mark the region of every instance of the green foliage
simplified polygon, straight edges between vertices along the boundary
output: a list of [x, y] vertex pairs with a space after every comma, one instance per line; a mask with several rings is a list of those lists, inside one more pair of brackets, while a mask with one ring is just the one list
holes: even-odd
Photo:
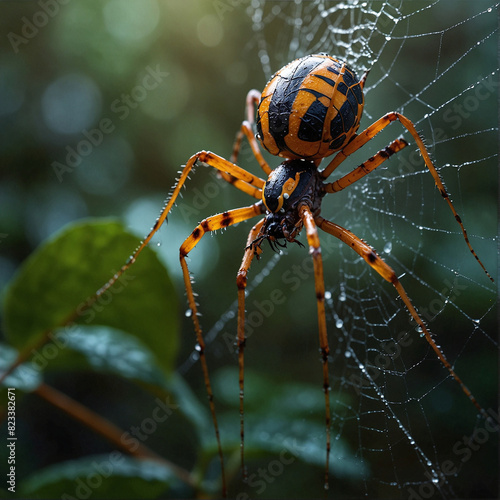
[[[156, 394], [175, 394], [178, 407], [189, 416], [196, 415], [192, 422], [206, 428], [202, 410], [193, 409], [195, 400], [172, 372], [178, 344], [178, 311], [176, 294], [165, 268], [152, 250], [146, 247], [130, 272], [126, 273], [94, 302], [95, 293], [120, 267], [137, 244], [137, 237], [127, 232], [119, 222], [107, 220], [88, 220], [70, 225], [43, 244], [23, 263], [7, 289], [4, 302], [4, 328], [7, 338], [12, 345], [3, 345], [0, 354], [0, 369], [5, 372], [24, 350], [30, 353], [30, 359], [16, 368], [3, 382], [3, 386], [17, 388], [17, 405], [22, 404], [22, 393], [35, 391], [43, 381], [42, 374], [68, 379], [75, 370], [92, 371], [113, 375], [136, 383]], [[153, 498], [167, 490], [174, 476], [166, 466], [125, 457], [115, 451], [106, 457], [90, 457], [58, 463], [33, 474], [21, 483], [21, 492], [31, 498], [50, 498], [67, 493], [71, 499], [76, 487], [92, 489], [98, 480], [99, 494], [109, 498]], [[25, 444], [21, 439], [18, 446], [18, 455], [22, 455]], [[91, 476], [95, 483], [83, 485]], [[102, 472], [96, 474], [96, 463]]]
[[[25, 392], [30, 392], [38, 387], [42, 380], [40, 375], [29, 363], [23, 363], [15, 370], [5, 378], [2, 385], [5, 387], [13, 387], [21, 390]], [[0, 349], [0, 374], [7, 370], [16, 359], [18, 355], [18, 351], [10, 346], [2, 343]]]
[[34, 474], [23, 484], [22, 491], [27, 498], [60, 498], [66, 500], [72, 500], [76, 498], [89, 498], [95, 491], [99, 498], [119, 499], [156, 498], [175, 481], [175, 477], [167, 466], [152, 461], [136, 459], [124, 456], [117, 452], [113, 452], [108, 455], [91, 456], [48, 467]]
[[[0, 360], [1, 368], [5, 370], [16, 360], [19, 351], [39, 342], [30, 359], [15, 370], [3, 383], [24, 392], [35, 391], [42, 381], [42, 371], [54, 377], [69, 377], [74, 370], [99, 372], [104, 376], [118, 377], [148, 391], [158, 407], [158, 396], [170, 404], [185, 425], [190, 426], [197, 441], [196, 460], [193, 472], [202, 491], [220, 491], [216, 441], [207, 405], [201, 403], [181, 377], [171, 370], [177, 349], [177, 300], [167, 273], [154, 252], [147, 247], [121, 281], [93, 303], [94, 294], [119, 268], [136, 244], [136, 239], [117, 222], [93, 220], [71, 225], [45, 243], [23, 264], [7, 290], [4, 306], [6, 334], [14, 347], [4, 346]], [[319, 467], [324, 466], [325, 430], [318, 415], [324, 415], [324, 399], [321, 388], [288, 383], [275, 384], [273, 391], [263, 390], [270, 384], [267, 378], [248, 371], [246, 401], [246, 448], [249, 458], [259, 460], [288, 453], [290, 463], [297, 461]], [[163, 495], [183, 495], [183, 490], [191, 491], [192, 486], [181, 485], [177, 469], [168, 465], [126, 457], [116, 450], [107, 455], [91, 456], [57, 463], [31, 473], [20, 485], [21, 493], [31, 498], [75, 498], [96, 490], [102, 498], [156, 498]], [[213, 379], [218, 401], [229, 408], [218, 416], [225, 454], [237, 453], [239, 448], [237, 368], [218, 370]], [[339, 441], [332, 456], [330, 472], [347, 477], [356, 477], [365, 472], [346, 445]], [[169, 412], [170, 420], [162, 426], [171, 434], [177, 430]], [[228, 469], [228, 480], [236, 479], [236, 468], [232, 464]], [[138, 416], [142, 425], [152, 418], [139, 411]], [[143, 432], [148, 427], [135, 426]], [[129, 432], [128, 441], [135, 442]], [[181, 459], [177, 451], [173, 459]]]
[[[324, 467], [326, 436], [324, 421], [325, 415], [325, 403], [324, 394], [320, 386], [293, 382], [280, 383], [274, 382], [270, 388], [269, 378], [247, 369], [245, 375], [245, 446], [247, 455], [257, 457], [264, 455], [276, 456], [285, 451], [296, 459], [304, 463]], [[220, 400], [232, 408], [221, 417], [221, 424], [229, 438], [225, 441], [227, 447], [237, 449], [239, 445], [239, 421], [235, 418], [238, 414], [239, 396], [238, 369], [234, 367], [221, 369], [215, 374], [213, 382], [215, 392]], [[343, 439], [337, 439], [330, 458], [330, 472], [336, 476], [356, 478], [367, 474], [367, 467], [352, 452]], [[332, 393], [331, 398], [339, 405], [348, 403], [344, 397]]]
[[[20, 268], [7, 291], [4, 308], [5, 314], [4, 326], [7, 339], [15, 346], [20, 349], [37, 342], [45, 332], [64, 326], [67, 331], [74, 329], [73, 323], [106, 325], [130, 333], [156, 353], [160, 353], [159, 363], [166, 372], [170, 371], [177, 352], [178, 313], [175, 292], [165, 269], [151, 249], [145, 248], [135, 265], [89, 307], [95, 292], [114, 275], [137, 245], [137, 237], [129, 233], [116, 221], [87, 220], [70, 225], [38, 248]], [[68, 317], [73, 319], [66, 325]]]

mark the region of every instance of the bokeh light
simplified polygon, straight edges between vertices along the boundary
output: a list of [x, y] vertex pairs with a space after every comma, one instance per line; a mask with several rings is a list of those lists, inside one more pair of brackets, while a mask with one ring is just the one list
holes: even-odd
[[53, 132], [61, 134], [74, 134], [81, 133], [83, 129], [91, 126], [101, 113], [101, 95], [98, 87], [90, 77], [80, 74], [68, 74], [58, 78], [48, 86], [43, 94], [41, 102], [43, 117], [46, 124]]

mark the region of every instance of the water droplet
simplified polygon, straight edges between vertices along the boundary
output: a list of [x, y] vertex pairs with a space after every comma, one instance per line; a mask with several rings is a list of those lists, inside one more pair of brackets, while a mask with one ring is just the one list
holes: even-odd
[[385, 39], [388, 41], [392, 40], [391, 39], [391, 36], [387, 35], [386, 35]]
[[439, 478], [435, 477], [432, 479], [432, 481], [435, 485], [436, 484], [439, 482]]
[[191, 317], [193, 312], [191, 308], [190, 308], [186, 310], [185, 315], [187, 317]]
[[337, 319], [335, 324], [336, 328], [341, 329], [343, 325], [343, 321], [341, 319]]
[[338, 300], [342, 302], [346, 301], [346, 293], [342, 291], [339, 295]]
[[325, 292], [324, 296], [326, 300], [332, 299], [331, 298], [332, 295], [330, 291], [325, 291]]
[[351, 356], [351, 352], [349, 351], [345, 351], [345, 356], [346, 358], [350, 358]]
[[391, 242], [387, 242], [385, 245], [383, 250], [385, 254], [390, 254], [392, 250], [392, 244]]
[[201, 352], [201, 350], [202, 350], [200, 345], [197, 343], [194, 348], [197, 352]]
[[161, 242], [157, 242], [156, 245], [158, 247], [162, 246], [161, 245]]

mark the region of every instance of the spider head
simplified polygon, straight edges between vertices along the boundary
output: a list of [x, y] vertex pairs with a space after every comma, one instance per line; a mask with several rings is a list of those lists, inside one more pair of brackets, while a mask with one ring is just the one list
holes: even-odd
[[268, 241], [270, 246], [273, 251], [278, 251], [279, 247], [284, 248], [288, 242], [293, 242], [303, 246], [295, 237], [300, 231], [302, 227], [302, 222], [298, 218], [296, 219], [289, 214], [284, 215], [280, 213], [268, 213], [260, 232], [255, 240], [248, 246], [253, 248], [258, 257], [262, 251], [261, 245], [264, 240]]
[[317, 183], [317, 169], [314, 162], [305, 160], [286, 160], [271, 172], [266, 183], [262, 193], [262, 200], [268, 211], [273, 214], [289, 214], [295, 211], [299, 201], [313, 197], [316, 190], [314, 189]]
[[271, 172], [262, 193], [262, 200], [267, 209], [268, 213], [259, 235], [251, 244], [257, 251], [264, 240], [268, 240], [273, 250], [277, 250], [277, 247], [285, 247], [287, 242], [295, 242], [300, 244], [295, 238], [302, 228], [303, 224], [298, 213], [299, 203], [306, 202], [314, 211], [319, 210], [320, 202], [322, 195], [322, 182], [314, 162], [305, 160], [286, 160]]

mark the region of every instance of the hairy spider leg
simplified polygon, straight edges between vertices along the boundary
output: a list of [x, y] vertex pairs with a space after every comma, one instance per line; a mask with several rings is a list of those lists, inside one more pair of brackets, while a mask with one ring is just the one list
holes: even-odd
[[237, 160], [241, 146], [241, 142], [244, 136], [246, 136], [251, 147], [253, 153], [257, 161], [264, 172], [268, 175], [270, 174], [272, 170], [264, 158], [261, 151], [258, 143], [255, 137], [252, 125], [249, 121], [245, 120], [242, 123], [241, 127], [236, 136], [233, 148], [231, 159], [234, 164]]
[[463, 391], [482, 415], [488, 422], [491, 418], [482, 407], [465, 384], [453, 369], [443, 353], [433, 340], [429, 331], [412, 304], [409, 297], [397, 277], [393, 269], [377, 254], [375, 250], [350, 231], [334, 223], [329, 221], [318, 215], [315, 219], [316, 224], [324, 231], [334, 236], [349, 246], [369, 264], [379, 275], [394, 286], [409, 312], [422, 331], [427, 341], [441, 362], [455, 380], [461, 387]]
[[240, 426], [240, 444], [241, 468], [243, 480], [247, 481], [247, 475], [244, 458], [244, 349], [246, 341], [245, 330], [245, 291], [247, 283], [247, 274], [255, 254], [255, 250], [252, 243], [257, 237], [265, 221], [265, 217], [257, 223], [250, 231], [247, 239], [247, 243], [241, 265], [238, 271], [236, 280], [238, 292], [238, 311], [237, 334], [237, 346], [239, 370]]
[[[231, 184], [242, 191], [255, 197], [260, 199], [265, 181], [223, 158], [211, 152], [205, 151], [201, 151], [190, 157], [183, 169], [166, 204], [162, 210], [153, 227], [145, 238], [122, 267], [115, 273], [113, 277], [90, 298], [86, 303], [86, 307], [90, 307], [105, 291], [109, 289], [130, 266], [134, 263], [136, 259], [165, 221], [190, 173], [194, 165], [199, 161], [216, 169], [222, 172], [228, 173], [237, 180]], [[231, 214], [230, 219], [221, 215], [219, 221], [228, 225], [234, 224], [236, 219], [242, 215], [240, 211], [238, 214]], [[216, 430], [219, 454], [221, 461], [222, 469], [223, 491], [225, 497], [226, 489], [223, 464], [222, 451], [219, 438]], [[202, 367], [205, 374], [206, 367], [202, 361]], [[196, 314], [193, 314], [193, 320], [196, 320]], [[213, 406], [213, 402], [210, 398], [210, 405]], [[212, 411], [213, 418], [216, 414]], [[197, 337], [201, 337], [197, 331]], [[262, 205], [260, 202], [255, 205]]]
[[375, 169], [391, 156], [407, 146], [409, 144], [403, 139], [397, 139], [388, 146], [380, 151], [349, 173], [334, 182], [323, 185], [326, 193], [334, 193], [342, 190], [354, 183]]
[[432, 162], [423, 141], [411, 121], [402, 114], [395, 112], [390, 112], [379, 119], [359, 134], [345, 146], [321, 172], [322, 177], [326, 178], [351, 154], [360, 148], [391, 123], [397, 120], [409, 131], [415, 140], [419, 148], [426, 165], [432, 176], [442, 196], [446, 201], [456, 220], [460, 226], [465, 241], [469, 249], [490, 280], [494, 281], [477, 255], [469, 241], [467, 233], [460, 217], [456, 211], [439, 174]]
[[225, 498], [227, 491], [226, 486], [223, 457], [219, 431], [215, 410], [214, 399], [209, 376], [208, 368], [204, 352], [205, 350], [205, 345], [198, 317], [198, 311], [189, 270], [187, 265], [186, 258], [189, 253], [199, 242], [206, 232], [209, 232], [224, 228], [262, 214], [264, 210], [263, 202], [259, 202], [250, 206], [232, 210], [206, 218], [195, 228], [191, 234], [182, 244], [179, 251], [180, 260], [186, 292], [196, 335], [197, 345], [197, 349], [203, 372], [204, 379], [217, 442], [221, 466], [222, 486], [222, 493]]
[[330, 388], [329, 380], [328, 359], [330, 350], [328, 342], [325, 309], [325, 290], [323, 268], [320, 243], [317, 229], [314, 217], [308, 205], [304, 203], [299, 206], [299, 215], [305, 226], [307, 239], [309, 246], [309, 252], [313, 260], [315, 287], [317, 306], [319, 337], [320, 348], [323, 371], [323, 387], [325, 398], [326, 449], [325, 476], [325, 490], [329, 488], [329, 458], [331, 445], [330, 440], [330, 419], [331, 421], [329, 396]]
[[234, 182], [233, 185], [242, 191], [258, 199], [261, 198], [262, 188], [265, 184], [265, 181], [223, 158], [211, 152], [201, 151], [190, 157], [183, 169], [166, 203], [154, 225], [146, 237], [136, 249], [126, 262], [105, 285], [98, 290], [94, 296], [90, 298], [87, 304], [92, 305], [105, 291], [109, 289], [126, 270], [134, 263], [136, 259], [165, 221], [190, 173], [190, 172], [197, 161], [204, 163], [220, 171], [229, 173], [240, 182]]
[[[254, 156], [264, 172], [268, 176], [272, 171], [262, 154], [259, 144], [255, 137], [255, 134], [253, 129], [255, 121], [255, 105], [259, 103], [261, 98], [261, 93], [256, 90], [250, 90], [247, 95], [246, 100], [246, 111], [247, 119], [243, 121], [234, 141], [232, 154], [229, 160], [233, 163], [237, 163], [243, 137], [246, 136], [251, 147]], [[229, 183], [233, 183], [233, 177], [226, 173], [220, 172], [220, 176]]]

